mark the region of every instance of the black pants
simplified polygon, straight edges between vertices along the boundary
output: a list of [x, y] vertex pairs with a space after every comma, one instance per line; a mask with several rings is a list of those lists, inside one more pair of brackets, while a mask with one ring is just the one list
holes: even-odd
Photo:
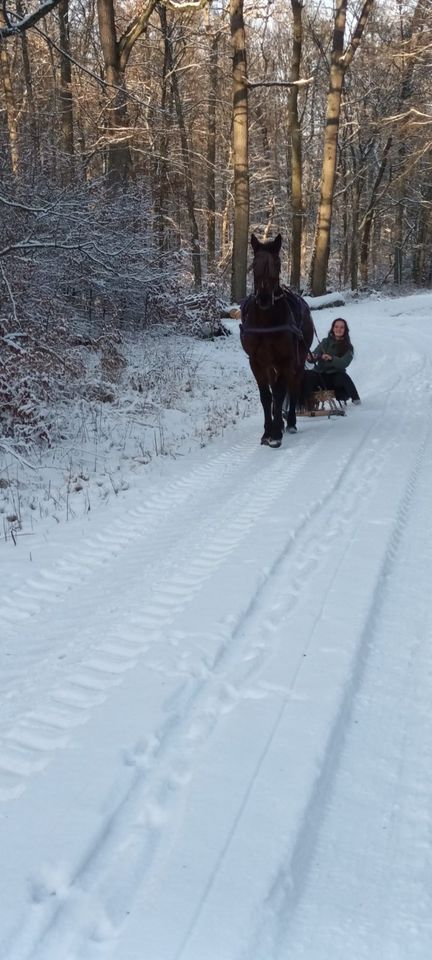
[[319, 388], [334, 390], [336, 399], [343, 402], [349, 399], [354, 400], [359, 399], [359, 395], [354, 383], [346, 371], [327, 372], [319, 373], [314, 370], [307, 370], [304, 374], [302, 389], [302, 401], [306, 406], [311, 395]]

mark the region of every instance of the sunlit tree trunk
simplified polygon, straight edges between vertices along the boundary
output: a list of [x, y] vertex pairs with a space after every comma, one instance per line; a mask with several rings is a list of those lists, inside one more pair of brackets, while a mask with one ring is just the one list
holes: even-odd
[[[10, 167], [15, 177], [18, 173], [19, 163], [17, 107], [15, 100], [12, 79], [11, 65], [12, 47], [14, 41], [0, 41], [0, 80], [2, 85], [6, 116], [6, 120], [8, 133]], [[0, 8], [0, 27], [6, 23], [3, 12]]]
[[[298, 86], [289, 87], [288, 104], [289, 128], [291, 139], [291, 191], [292, 225], [291, 260], [290, 285], [294, 289], [299, 291], [301, 278], [302, 225], [303, 221], [302, 180], [302, 150], [301, 131], [298, 112]], [[291, 4], [293, 16], [293, 31], [292, 56], [290, 78], [294, 82], [300, 80], [300, 72], [302, 49], [302, 11], [303, 3], [299, 0], [291, 0]]]
[[[264, 95], [257, 92], [254, 97], [253, 114], [249, 117], [248, 126], [255, 126], [259, 134], [261, 143], [259, 179], [256, 183], [254, 191], [254, 225], [261, 230], [263, 242], [268, 239], [272, 230], [275, 212], [275, 205], [272, 154], [272, 136], [268, 128], [271, 121], [267, 107], [267, 99]], [[268, 78], [269, 70], [271, 64], [269, 52], [272, 46], [268, 36], [268, 30], [271, 20], [272, 0], [267, 0], [262, 6], [262, 30], [260, 42], [260, 76], [264, 84]]]
[[[69, 0], [61, 0], [59, 7], [59, 22], [60, 46], [65, 55], [61, 55], [60, 64], [60, 104], [62, 139], [63, 151], [66, 157], [72, 159], [74, 152], [73, 100], [72, 91], [72, 74], [70, 56], [69, 21]], [[73, 170], [69, 169], [67, 173], [69, 178]]]
[[107, 108], [107, 135], [108, 139], [107, 156], [107, 172], [110, 179], [114, 184], [125, 183], [131, 171], [130, 132], [128, 127], [127, 100], [125, 81], [126, 68], [133, 48], [138, 39], [146, 29], [150, 16], [156, 5], [156, 0], [147, 0], [128, 24], [122, 36], [118, 39], [115, 19], [114, 0], [97, 0], [100, 39], [103, 52], [105, 79], [109, 86], [108, 90], [109, 104]]
[[[38, 158], [39, 154], [39, 145], [38, 128], [35, 99], [34, 94], [32, 73], [29, 54], [27, 36], [25, 31], [20, 36], [23, 72], [23, 77], [28, 109], [27, 114], [29, 121], [30, 148], [33, 159]], [[23, 18], [24, 12], [21, 0], [16, 0], [16, 8], [19, 16]]]
[[123, 183], [127, 180], [131, 162], [130, 152], [127, 134], [127, 104], [124, 86], [125, 82], [125, 77], [121, 62], [119, 44], [117, 39], [113, 4], [112, 0], [98, 0], [99, 31], [104, 61], [104, 78], [109, 85], [108, 92], [109, 105], [106, 112], [107, 118], [106, 134], [108, 138], [107, 153], [107, 173], [110, 180], [115, 183]]
[[342, 59], [346, 18], [347, 0], [338, 0], [333, 37], [331, 60], [329, 93], [328, 92], [319, 208], [312, 264], [311, 287], [313, 295], [325, 294], [330, 246], [330, 235], [334, 188], [336, 173], [337, 147], [344, 69]]
[[157, 178], [156, 227], [157, 237], [161, 259], [168, 247], [166, 224], [168, 209], [168, 160], [169, 138], [171, 122], [171, 112], [169, 108], [168, 83], [169, 63], [167, 32], [167, 16], [165, 6], [160, 5], [158, 9], [164, 48], [164, 52], [161, 83], [160, 113], [162, 126], [159, 145], [159, 160], [157, 164]]
[[373, 5], [373, 0], [366, 0], [350, 44], [344, 54], [343, 50], [347, 9], [347, 0], [337, 0], [333, 36], [330, 73], [330, 80], [327, 103], [320, 196], [311, 272], [311, 288], [313, 295], [322, 295], [326, 290], [328, 265], [330, 250], [330, 238], [337, 159], [337, 150], [343, 83], [346, 71], [351, 62], [358, 47], [371, 9]]
[[243, 10], [243, 0], [230, 0], [230, 20], [233, 49], [233, 131], [232, 135], [234, 180], [234, 226], [232, 260], [231, 296], [234, 301], [238, 301], [245, 296], [246, 286], [249, 219], [248, 115], [247, 67]]

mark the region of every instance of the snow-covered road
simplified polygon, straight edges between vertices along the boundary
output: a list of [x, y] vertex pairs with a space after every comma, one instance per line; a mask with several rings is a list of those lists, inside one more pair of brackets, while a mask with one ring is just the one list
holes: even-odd
[[[145, 482], [90, 519], [65, 524], [48, 538], [39, 531], [29, 545], [3, 546], [1, 583], [0, 838], [2, 857], [0, 960], [383, 960], [427, 960], [432, 954], [432, 509], [432, 295], [345, 309], [359, 357], [353, 375], [364, 400], [343, 419], [301, 421], [297, 437], [286, 436], [281, 451], [260, 448], [261, 412], [244, 421], [202, 451], [160, 466]], [[336, 313], [327, 310], [322, 333]]]

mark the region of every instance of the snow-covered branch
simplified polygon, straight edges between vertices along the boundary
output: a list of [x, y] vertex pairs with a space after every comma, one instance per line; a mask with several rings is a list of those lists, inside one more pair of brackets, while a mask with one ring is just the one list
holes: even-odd
[[300, 79], [296, 81], [284, 81], [280, 80], [270, 81], [252, 81], [245, 78], [248, 88], [267, 87], [295, 87], [299, 88], [307, 86], [314, 82], [313, 76], [308, 78]]
[[[34, 26], [39, 20], [43, 18], [60, 4], [60, 0], [45, 0], [37, 10], [30, 13], [17, 20], [17, 15], [15, 12], [11, 15], [5, 7], [3, 12], [6, 23], [0, 26], [0, 40], [22, 33]], [[12, 20], [13, 15], [14, 23]]]

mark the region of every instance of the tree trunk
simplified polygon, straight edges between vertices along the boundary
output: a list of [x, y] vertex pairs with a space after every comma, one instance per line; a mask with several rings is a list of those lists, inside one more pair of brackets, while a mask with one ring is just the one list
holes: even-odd
[[[33, 161], [33, 170], [39, 156], [39, 144], [38, 127], [32, 75], [28, 48], [27, 35], [25, 31], [21, 33], [21, 46], [24, 84], [27, 98], [30, 135], [30, 150]], [[16, 0], [16, 6], [17, 12], [20, 17], [24, 17], [24, 11], [21, 0]]]
[[209, 8], [208, 18], [209, 54], [209, 85], [207, 131], [207, 183], [206, 187], [207, 199], [207, 268], [209, 272], [215, 271], [216, 249], [216, 117], [216, 113], [218, 94], [218, 60], [219, 32], [216, 28], [212, 33], [210, 6]]
[[[290, 286], [295, 290], [299, 290], [301, 281], [301, 261], [303, 214], [302, 189], [302, 148], [301, 131], [298, 112], [298, 86], [289, 88], [288, 101], [288, 107], [289, 129], [291, 137], [291, 188], [292, 222], [291, 261]], [[292, 59], [290, 75], [290, 80], [297, 82], [300, 78], [300, 72], [302, 49], [302, 0], [291, 0], [291, 4], [293, 16], [293, 30]]]
[[393, 140], [391, 135], [387, 140], [384, 148], [378, 173], [374, 183], [370, 199], [361, 230], [360, 257], [360, 273], [362, 285], [366, 285], [368, 281], [368, 267], [370, 243], [373, 222], [375, 215], [379, 188], [383, 178], [386, 169], [388, 156]]
[[[60, 64], [60, 102], [62, 141], [63, 152], [66, 158], [72, 158], [74, 154], [73, 100], [72, 95], [72, 74], [70, 56], [69, 21], [69, 0], [61, 0], [59, 7], [59, 18], [60, 48], [67, 56], [61, 55]], [[66, 171], [68, 180], [72, 172], [70, 168]]]
[[358, 181], [356, 179], [352, 186], [352, 198], [351, 219], [352, 235], [349, 260], [350, 268], [350, 278], [351, 290], [358, 290], [358, 268], [359, 264], [358, 245], [358, 227], [359, 213], [360, 193]]
[[198, 227], [195, 212], [195, 195], [193, 183], [193, 172], [183, 108], [180, 92], [177, 72], [175, 66], [172, 40], [168, 29], [166, 36], [168, 69], [170, 73], [170, 80], [173, 93], [178, 125], [179, 129], [183, 163], [184, 169], [186, 201], [189, 222], [192, 257], [192, 264], [195, 288], [199, 289], [202, 284], [201, 254]]
[[108, 90], [109, 104], [106, 113], [108, 117], [106, 131], [106, 135], [108, 139], [107, 152], [107, 166], [106, 170], [109, 180], [114, 184], [121, 184], [127, 181], [131, 163], [129, 144], [127, 137], [127, 105], [124, 87], [125, 78], [120, 61], [120, 51], [116, 31], [113, 0], [97, 0], [99, 31], [104, 61], [105, 80], [110, 85]]
[[[8, 132], [10, 165], [13, 175], [17, 177], [19, 165], [18, 134], [17, 109], [14, 95], [10, 65], [10, 56], [11, 44], [15, 41], [9, 41], [9, 46], [6, 40], [0, 40], [0, 80], [2, 84], [6, 111], [6, 120]], [[0, 8], [0, 27], [6, 24], [2, 10]]]
[[131, 134], [128, 128], [127, 99], [125, 80], [126, 67], [133, 48], [138, 39], [146, 29], [150, 16], [156, 5], [157, 0], [149, 0], [140, 8], [140, 12], [128, 24], [121, 38], [117, 39], [114, 8], [114, 0], [97, 0], [99, 31], [104, 61], [105, 79], [109, 85], [108, 94], [110, 101], [107, 110], [108, 121], [106, 134], [108, 138], [107, 173], [112, 183], [116, 185], [126, 182], [132, 170], [132, 161], [130, 148]]
[[431, 260], [430, 247], [430, 239], [432, 231], [431, 217], [432, 191], [430, 187], [425, 189], [418, 216], [416, 243], [415, 243], [412, 273], [413, 282], [419, 286], [425, 286], [427, 283], [427, 262]]
[[334, 188], [336, 173], [337, 147], [343, 82], [344, 78], [344, 65], [342, 59], [346, 18], [347, 0], [338, 0], [333, 37], [330, 74], [330, 84], [327, 99], [326, 121], [324, 143], [320, 196], [312, 265], [311, 288], [313, 296], [323, 295], [326, 291], [327, 274], [330, 249], [330, 234]]
[[161, 261], [168, 247], [166, 228], [166, 222], [168, 207], [168, 165], [169, 131], [171, 120], [171, 113], [168, 100], [168, 82], [169, 64], [167, 34], [167, 21], [166, 6], [159, 5], [158, 10], [163, 41], [164, 54], [161, 83], [161, 92], [160, 113], [162, 127], [159, 150], [160, 158], [156, 169], [157, 177], [156, 231]]
[[[426, 0], [418, 0], [410, 23], [407, 31], [402, 30], [403, 47], [402, 52], [402, 80], [400, 92], [400, 112], [406, 111], [409, 107], [409, 101], [412, 97], [413, 89], [413, 74], [416, 61], [415, 54], [418, 41], [428, 15], [428, 5]], [[408, 131], [406, 136], [401, 138], [398, 150], [398, 197], [394, 228], [394, 283], [400, 285], [403, 281], [403, 264], [404, 226], [406, 199], [406, 161], [410, 157]]]
[[247, 70], [243, 8], [243, 0], [230, 0], [230, 21], [233, 50], [233, 130], [232, 134], [234, 181], [234, 226], [232, 260], [231, 296], [234, 301], [238, 301], [245, 296], [246, 290], [249, 218], [249, 180], [248, 157], [248, 115]]
[[[254, 227], [258, 228], [262, 234], [263, 241], [268, 239], [272, 228], [275, 209], [274, 184], [272, 165], [272, 151], [268, 126], [270, 119], [265, 96], [257, 93], [254, 98], [254, 115], [252, 120], [249, 116], [248, 125], [253, 125], [260, 133], [261, 144], [260, 161], [260, 174], [254, 188]], [[266, 51], [266, 41], [270, 9], [272, 0], [267, 1], [266, 10], [260, 44], [260, 52], [262, 64], [261, 69], [261, 76], [264, 84], [267, 80], [269, 67], [269, 57]]]
[[320, 196], [311, 273], [311, 289], [314, 296], [326, 293], [327, 275], [330, 247], [330, 238], [334, 190], [336, 175], [338, 134], [340, 119], [342, 92], [345, 73], [352, 60], [360, 42], [374, 0], [365, 0], [364, 6], [348, 49], [343, 53], [344, 38], [346, 22], [347, 0], [338, 0], [337, 4], [333, 36], [329, 87], [327, 103]]

